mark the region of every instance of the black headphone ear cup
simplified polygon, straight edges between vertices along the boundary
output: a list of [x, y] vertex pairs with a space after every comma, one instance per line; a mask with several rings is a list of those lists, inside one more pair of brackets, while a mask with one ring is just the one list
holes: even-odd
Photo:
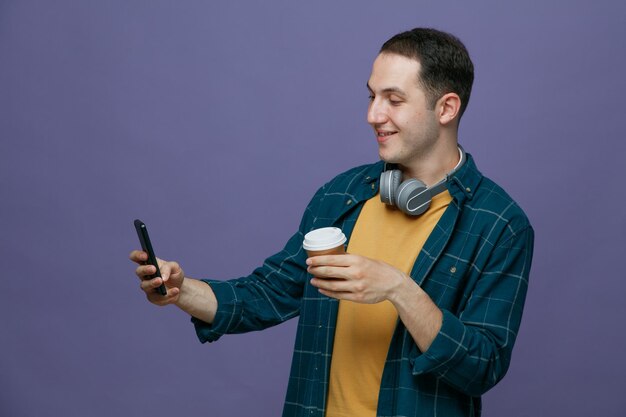
[[396, 193], [401, 181], [402, 176], [402, 172], [399, 170], [387, 170], [382, 173], [380, 179], [380, 197], [382, 202], [388, 205], [396, 205]]
[[426, 185], [422, 182], [416, 179], [410, 179], [403, 182], [399, 187], [395, 197], [398, 208], [405, 213], [411, 215], [419, 215], [425, 212], [429, 208], [431, 200], [431, 194]]

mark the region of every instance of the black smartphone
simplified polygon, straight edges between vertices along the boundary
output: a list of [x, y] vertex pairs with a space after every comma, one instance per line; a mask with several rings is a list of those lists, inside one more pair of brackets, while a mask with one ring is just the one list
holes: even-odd
[[[144, 264], [149, 264], [155, 266], [157, 272], [147, 278], [151, 279], [162, 276], [161, 275], [156, 258], [149, 236], [146, 225], [140, 220], [136, 219], [134, 223], [140, 242], [143, 251], [148, 252], [148, 261]], [[164, 284], [161, 284], [156, 290], [163, 296], [167, 295], [167, 290]]]

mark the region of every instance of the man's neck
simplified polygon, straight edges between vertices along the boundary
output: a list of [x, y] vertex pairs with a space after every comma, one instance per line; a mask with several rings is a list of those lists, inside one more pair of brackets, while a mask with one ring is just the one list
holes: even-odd
[[411, 178], [416, 178], [423, 182], [429, 187], [439, 182], [451, 171], [456, 167], [460, 159], [457, 141], [449, 141], [443, 145], [429, 153], [424, 155], [420, 160], [410, 166], [401, 166], [403, 173], [404, 180]]

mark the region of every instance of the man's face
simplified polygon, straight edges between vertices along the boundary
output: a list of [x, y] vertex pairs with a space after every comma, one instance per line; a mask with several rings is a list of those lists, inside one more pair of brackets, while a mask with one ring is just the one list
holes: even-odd
[[418, 81], [420, 66], [418, 61], [395, 54], [383, 53], [378, 56], [374, 62], [371, 75], [368, 82], [368, 88], [370, 92], [370, 102], [367, 115], [368, 123], [374, 128], [379, 148], [379, 156], [384, 161], [399, 164], [406, 167], [413, 167], [421, 160], [430, 153], [439, 135], [439, 124]]

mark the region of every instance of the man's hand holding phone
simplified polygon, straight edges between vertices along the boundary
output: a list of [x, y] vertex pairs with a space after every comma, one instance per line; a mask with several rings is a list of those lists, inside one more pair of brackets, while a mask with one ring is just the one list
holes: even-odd
[[174, 262], [168, 262], [158, 259], [155, 254], [148, 232], [146, 225], [140, 220], [136, 218], [134, 225], [143, 251], [133, 251], [129, 258], [140, 265], [136, 270], [136, 274], [141, 280], [141, 287], [147, 295], [148, 300], [157, 305], [165, 305], [177, 302], [180, 292], [180, 288], [184, 279], [184, 273], [178, 264]]
[[[162, 306], [162, 305], [173, 304], [177, 302], [180, 295], [180, 289], [185, 278], [184, 272], [178, 263], [166, 261], [156, 258], [161, 275], [161, 277], [151, 277], [158, 271], [155, 266], [148, 264], [148, 253], [143, 251], [135, 250], [130, 253], [130, 259], [139, 265], [136, 269], [135, 273], [141, 279], [141, 288], [146, 294], [148, 300], [154, 304]], [[167, 295], [162, 295], [157, 289], [163, 284], [167, 289]]]
[[[161, 277], [149, 278], [156, 273], [156, 268], [152, 265], [145, 264], [148, 260], [148, 254], [143, 251], [135, 250], [130, 253], [130, 260], [139, 264], [135, 272], [141, 281], [141, 288], [146, 294], [146, 296], [151, 303], [159, 305], [173, 304], [177, 302], [180, 295], [180, 289], [185, 279], [185, 274], [179, 264], [175, 262], [169, 262], [156, 258], [161, 272]], [[167, 295], [161, 295], [157, 290], [163, 283], [167, 289]]]
[[145, 224], [139, 220], [135, 220], [135, 227], [143, 250], [135, 250], [130, 253], [130, 260], [140, 265], [134, 271], [141, 281], [141, 288], [145, 293], [148, 300], [152, 303], [160, 306], [173, 304], [192, 316], [211, 324], [215, 317], [218, 305], [217, 299], [210, 286], [206, 283], [192, 278], [186, 277], [178, 262], [165, 261], [156, 257], [147, 232]]

